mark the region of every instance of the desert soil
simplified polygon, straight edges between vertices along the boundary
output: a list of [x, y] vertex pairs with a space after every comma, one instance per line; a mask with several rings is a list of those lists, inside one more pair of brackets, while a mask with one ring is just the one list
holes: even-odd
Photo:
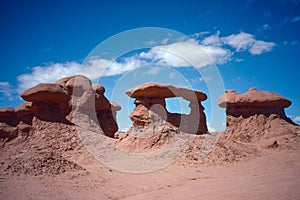
[[243, 162], [226, 163], [220, 166], [190, 166], [177, 163], [158, 171], [141, 174], [134, 174], [116, 171], [101, 164], [90, 155], [83, 151], [78, 153], [76, 157], [69, 155], [69, 159], [74, 161], [84, 167], [86, 170], [71, 171], [58, 175], [40, 175], [34, 176], [21, 174], [17, 175], [12, 173], [0, 173], [0, 195], [1, 199], [109, 199], [126, 199], [130, 200], [149, 199], [227, 199], [300, 199], [300, 147], [293, 150], [284, 150], [270, 149], [263, 151], [260, 155]]

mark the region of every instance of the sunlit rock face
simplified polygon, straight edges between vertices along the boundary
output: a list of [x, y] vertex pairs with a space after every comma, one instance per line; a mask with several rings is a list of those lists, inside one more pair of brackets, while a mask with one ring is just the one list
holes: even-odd
[[218, 102], [219, 106], [226, 109], [226, 130], [225, 134], [227, 138], [233, 138], [240, 141], [245, 142], [259, 141], [263, 138], [266, 140], [275, 136], [296, 135], [299, 128], [294, 122], [286, 116], [284, 109], [291, 105], [291, 101], [280, 95], [273, 92], [259, 91], [255, 88], [250, 88], [246, 93], [242, 94], [238, 93], [233, 90], [228, 90], [219, 98]]
[[[183, 132], [196, 134], [207, 133], [206, 116], [205, 118], [204, 108], [200, 103], [208, 98], [203, 92], [196, 90], [191, 90], [189, 89], [176, 87], [172, 85], [154, 83], [150, 83], [142, 84], [126, 91], [126, 94], [131, 97], [136, 99], [134, 102], [136, 106], [130, 115], [130, 118], [133, 122], [133, 127], [156, 126], [164, 126], [164, 122], [169, 124], [178, 128], [178, 130]], [[174, 97], [181, 97], [190, 102], [189, 107], [190, 105], [191, 110], [190, 114], [184, 114], [172, 113], [167, 111], [165, 98], [172, 98]]]
[[15, 108], [0, 108], [0, 138], [6, 139], [10, 140], [18, 136], [20, 132], [24, 133], [24, 131], [29, 133], [36, 128], [34, 121], [42, 121], [60, 123], [71, 125], [76, 124], [74, 117], [74, 113], [81, 113], [85, 115], [88, 120], [94, 120], [95, 124], [99, 124], [104, 134], [110, 137], [114, 137], [114, 135], [118, 130], [118, 126], [116, 122], [116, 113], [122, 108], [115, 102], [110, 101], [104, 96], [105, 88], [99, 84], [91, 84], [91, 81], [87, 77], [80, 75], [76, 75], [57, 80], [56, 83], [41, 83], [22, 92], [21, 96], [26, 102]]

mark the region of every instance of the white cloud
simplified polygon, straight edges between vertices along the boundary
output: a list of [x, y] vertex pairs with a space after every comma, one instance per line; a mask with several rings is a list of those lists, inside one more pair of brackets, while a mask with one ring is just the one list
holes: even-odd
[[211, 46], [215, 46], [220, 47], [222, 44], [221, 38], [219, 36], [220, 32], [217, 32], [217, 34], [209, 36], [203, 39], [201, 42], [202, 45]]
[[207, 123], [207, 127], [209, 132], [216, 132], [216, 129], [212, 127], [211, 127], [209, 123]]
[[293, 121], [298, 122], [300, 122], [300, 116], [297, 116], [293, 118]]
[[161, 70], [161, 68], [159, 67], [152, 67], [148, 72], [149, 75], [155, 75], [159, 74], [159, 73]]
[[230, 60], [231, 54], [229, 50], [218, 47], [205, 45], [201, 45], [197, 40], [193, 39], [189, 39], [189, 40], [177, 42], [171, 44], [153, 47], [148, 52], [144, 52], [140, 53], [139, 57], [143, 59], [150, 59], [155, 62], [162, 64], [168, 65], [174, 67], [186, 67], [188, 66], [203, 67], [213, 63], [214, 62], [218, 64], [222, 64]]
[[149, 40], [151, 41], [148, 41], [144, 44], [151, 46], [157, 45], [155, 44], [157, 43], [153, 40]]
[[10, 84], [9, 82], [0, 82], [0, 94], [3, 94], [0, 96], [4, 96], [0, 98], [1, 99], [8, 98], [9, 100], [13, 100], [13, 95], [12, 95], [14, 92], [13, 88]]
[[23, 74], [17, 77], [18, 83], [18, 89], [17, 90], [19, 93], [39, 83], [52, 83], [61, 78], [78, 74], [81, 74], [93, 80], [97, 80], [100, 76], [112, 76], [122, 74], [129, 71], [136, 69], [142, 65], [143, 61], [135, 59], [134, 57], [130, 57], [125, 59], [122, 63], [99, 58], [93, 58], [83, 65], [82, 65], [77, 62], [55, 63], [50, 63], [44, 66], [37, 66], [32, 68], [32, 72], [28, 74]]
[[163, 43], [163, 45], [168, 43], [169, 39], [170, 38], [164, 38], [161, 43], [162, 45]]
[[172, 72], [170, 73], [169, 74], [169, 78], [172, 79], [176, 77], [176, 73]]
[[44, 66], [37, 66], [32, 68], [32, 72], [28, 74], [23, 74], [17, 77], [17, 78], [19, 85], [17, 91], [20, 92], [33, 86], [39, 83], [50, 83], [54, 82], [58, 79], [64, 77], [76, 74], [78, 73], [80, 68], [80, 64], [76, 62], [68, 62], [64, 63], [50, 63]]
[[211, 77], [207, 77], [209, 76], [205, 77], [200, 77], [199, 80], [203, 82], [204, 80], [204, 82], [208, 82], [214, 79]]
[[261, 27], [265, 30], [270, 29], [272, 27], [268, 24], [265, 24]]
[[245, 59], [237, 58], [236, 57], [235, 62], [243, 62], [244, 60]]
[[233, 34], [226, 37], [222, 37], [221, 39], [225, 45], [226, 44], [227, 44], [236, 49], [237, 52], [244, 51], [249, 51], [250, 54], [255, 55], [259, 55], [265, 52], [271, 51], [276, 44], [272, 42], [267, 42], [260, 40], [256, 40], [252, 34], [242, 32], [238, 34]]
[[196, 39], [198, 38], [205, 35], [210, 34], [210, 32], [208, 31], [203, 31], [201, 32], [192, 34], [192, 35], [189, 36]]
[[249, 49], [249, 52], [253, 55], [259, 55], [265, 52], [271, 51], [275, 45], [275, 43], [269, 42], [259, 41], [255, 41]]
[[272, 27], [268, 24], [265, 24], [263, 25], [257, 29], [258, 32], [262, 32], [268, 30], [272, 29], [270, 28]]
[[251, 46], [255, 41], [254, 36], [250, 34], [242, 32], [238, 34], [233, 34], [229, 36], [225, 37], [222, 38], [223, 43], [226, 44], [227, 44], [236, 49], [237, 52], [241, 51], [246, 50], [251, 47]]
[[[275, 45], [275, 43], [258, 40], [251, 34], [243, 32], [236, 34], [232, 34], [228, 36], [220, 37], [220, 33], [219, 31], [215, 34], [207, 37], [201, 40], [197, 38], [210, 32], [203, 32], [197, 33], [194, 37], [189, 39], [183, 38], [179, 41], [167, 44], [169, 41], [168, 37], [162, 41], [147, 41], [153, 45], [161, 43], [163, 44], [154, 46], [151, 49], [129, 57], [122, 58], [121, 61], [116, 61], [95, 57], [83, 64], [77, 62], [55, 63], [49, 63], [43, 66], [37, 66], [33, 67], [31, 72], [27, 74], [23, 74], [17, 77], [18, 83], [17, 91], [20, 92], [37, 84], [43, 82], [45, 83], [54, 82], [60, 78], [77, 74], [81, 74], [86, 76], [92, 80], [96, 80], [102, 76], [113, 76], [123, 74], [148, 64], [154, 63], [156, 64], [167, 65], [171, 67], [187, 67], [194, 66], [198, 68], [207, 66], [214, 63], [219, 64], [223, 64], [229, 62], [232, 58], [235, 52], [231, 48], [235, 49], [236, 52], [247, 51], [253, 55], [258, 55], [268, 51], [271, 51]], [[149, 71], [150, 74], [154, 75], [160, 72], [155, 67]], [[9, 96], [8, 90], [1, 89], [0, 92], [5, 93]], [[236, 59], [237, 62], [242, 60]], [[0, 85], [1, 88], [5, 87]]]

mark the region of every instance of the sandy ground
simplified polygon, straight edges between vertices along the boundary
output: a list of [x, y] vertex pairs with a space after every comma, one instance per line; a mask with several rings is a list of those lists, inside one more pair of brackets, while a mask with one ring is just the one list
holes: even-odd
[[185, 166], [178, 164], [174, 164], [166, 168], [155, 172], [142, 174], [131, 174], [112, 170], [102, 165], [91, 157], [79, 156], [77, 161], [81, 163], [87, 170], [86, 171], [70, 172], [56, 176], [25, 176], [5, 175], [1, 173], [0, 180], [0, 199], [107, 199], [126, 199], [130, 200], [145, 199], [244, 199], [300, 199], [300, 150], [287, 151], [269, 150], [262, 153], [262, 155], [249, 160], [245, 162], [241, 162], [219, 166], [206, 167], [202, 166], [196, 167]]

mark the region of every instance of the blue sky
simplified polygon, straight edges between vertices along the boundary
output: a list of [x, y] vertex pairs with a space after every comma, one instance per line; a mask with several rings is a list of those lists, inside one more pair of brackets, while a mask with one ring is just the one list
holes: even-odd
[[[2, 70], [0, 82], [0, 107], [11, 106], [15, 107], [23, 102], [18, 96], [19, 92], [39, 82], [46, 82], [55, 80], [65, 75], [76, 73], [89, 54], [98, 44], [119, 33], [124, 31], [142, 27], [160, 27], [174, 30], [191, 37], [184, 40], [172, 40], [170, 35], [166, 34], [164, 39], [153, 36], [153, 40], [148, 40], [148, 48], [126, 53], [116, 60], [106, 75], [99, 80], [97, 76], [89, 77], [103, 84], [107, 88], [107, 97], [118, 100], [112, 91], [123, 92], [115, 88], [121, 79], [125, 80], [137, 73], [146, 62], [147, 66], [143, 70], [147, 72], [149, 80], [155, 80], [184, 86], [186, 79], [191, 87], [208, 92], [207, 83], [216, 81], [211, 76], [203, 77], [197, 73], [197, 69], [204, 70], [208, 67], [201, 61], [195, 59], [196, 69], [188, 66], [177, 59], [173, 59], [159, 51], [157, 46], [171, 51], [182, 47], [187, 53], [204, 49], [214, 62], [222, 77], [225, 89], [234, 89], [239, 92], [245, 92], [251, 87], [255, 87], [261, 90], [276, 92], [292, 100], [293, 104], [285, 111], [289, 117], [300, 123], [300, 95], [299, 91], [300, 61], [300, 1], [296, 0], [260, 1], [178, 1], [171, 1], [29, 1], [0, 1], [0, 24], [1, 28], [0, 47], [0, 58], [2, 62]], [[128, 106], [119, 123], [129, 123], [124, 118], [133, 107], [132, 100], [126, 99], [127, 103], [124, 107]], [[204, 103], [208, 117], [211, 118], [211, 105], [217, 103], [208, 101]], [[185, 78], [172, 82], [170, 74], [174, 74]], [[97, 60], [96, 64], [105, 65], [106, 60]], [[169, 106], [176, 111], [177, 104], [173, 102]], [[170, 67], [157, 70], [162, 63]], [[116, 43], [113, 48], [119, 48]]]

